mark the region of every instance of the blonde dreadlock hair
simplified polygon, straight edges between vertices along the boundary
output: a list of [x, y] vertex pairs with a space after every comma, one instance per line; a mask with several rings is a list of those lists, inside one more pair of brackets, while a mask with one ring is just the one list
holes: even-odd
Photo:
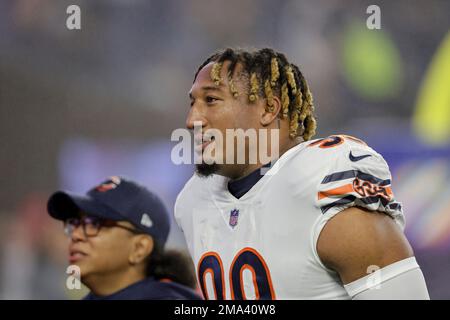
[[224, 61], [230, 61], [227, 72], [231, 92], [235, 98], [239, 95], [234, 84], [232, 76], [238, 63], [243, 67], [241, 72], [248, 80], [248, 100], [252, 103], [261, 97], [266, 99], [266, 110], [273, 112], [273, 100], [274, 96], [278, 96], [281, 100], [282, 107], [280, 117], [289, 120], [289, 134], [292, 139], [301, 136], [304, 141], [310, 140], [315, 134], [316, 128], [316, 120], [314, 114], [313, 98], [306, 80], [297, 66], [289, 62], [284, 54], [275, 51], [269, 48], [266, 48], [255, 51], [248, 51], [239, 49], [227, 48], [227, 49], [214, 53], [200, 65], [195, 75], [194, 82], [200, 70], [210, 62], [214, 62], [210, 75], [215, 84], [219, 85], [221, 80], [220, 75]]

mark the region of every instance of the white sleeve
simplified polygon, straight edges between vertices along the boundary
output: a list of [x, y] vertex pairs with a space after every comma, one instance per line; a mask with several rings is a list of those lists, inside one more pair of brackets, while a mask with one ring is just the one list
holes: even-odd
[[327, 172], [318, 186], [317, 203], [323, 215], [328, 216], [332, 216], [345, 209], [352, 206], [358, 206], [363, 207], [371, 211], [378, 211], [383, 212], [396, 219], [399, 224], [403, 226], [403, 218], [402, 207], [400, 203], [396, 201], [391, 186], [392, 177], [388, 165], [381, 155], [371, 148], [366, 145], [354, 143], [345, 143], [336, 148], [336, 156], [333, 163], [329, 164]]
[[427, 288], [426, 283], [421, 270], [414, 257], [412, 257], [394, 263], [376, 271], [366, 276], [344, 286], [350, 297], [354, 300], [430, 300]]
[[397, 202], [391, 187], [391, 182], [392, 178], [388, 165], [381, 155], [371, 148], [366, 145], [358, 143], [348, 143], [346, 142], [333, 149], [335, 153], [333, 161], [328, 161], [325, 171], [317, 186], [316, 205], [321, 214], [316, 223], [313, 231], [314, 245], [316, 245], [320, 233], [327, 222], [338, 213], [350, 207], [356, 206], [364, 208], [370, 211], [375, 211], [382, 212], [392, 217], [403, 230], [405, 222], [401, 203]]
[[323, 150], [323, 152], [333, 152], [332, 160], [328, 160], [329, 156], [325, 157], [324, 170], [317, 184], [317, 192], [315, 196], [316, 206], [321, 214], [317, 219], [313, 228], [313, 246], [314, 254], [321, 265], [325, 267], [318, 257], [317, 248], [317, 242], [321, 232], [328, 221], [340, 212], [350, 207], [357, 206], [370, 211], [376, 211], [384, 213], [392, 218], [404, 230], [405, 220], [401, 203], [396, 201], [391, 185], [392, 177], [388, 165], [382, 156], [363, 142], [356, 142], [351, 137], [335, 147]]

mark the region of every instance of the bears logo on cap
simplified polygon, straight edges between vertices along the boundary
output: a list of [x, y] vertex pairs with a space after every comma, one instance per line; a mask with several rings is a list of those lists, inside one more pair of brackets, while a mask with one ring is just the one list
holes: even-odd
[[98, 191], [99, 192], [105, 192], [116, 188], [121, 182], [120, 178], [117, 176], [112, 176], [109, 181], [101, 184], [94, 189]]

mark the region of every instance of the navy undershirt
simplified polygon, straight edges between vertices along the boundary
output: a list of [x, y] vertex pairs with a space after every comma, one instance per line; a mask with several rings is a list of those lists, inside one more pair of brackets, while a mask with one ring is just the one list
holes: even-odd
[[[228, 189], [231, 194], [238, 199], [239, 199], [249, 191], [249, 190], [265, 175], [261, 173], [261, 169], [260, 167], [246, 176], [236, 180], [228, 182]], [[271, 166], [271, 163], [268, 163], [261, 168], [266, 168]]]

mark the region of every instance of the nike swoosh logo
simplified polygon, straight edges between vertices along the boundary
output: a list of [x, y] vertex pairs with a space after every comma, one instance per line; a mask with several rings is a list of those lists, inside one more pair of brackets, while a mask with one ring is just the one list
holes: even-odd
[[369, 154], [358, 156], [353, 156], [351, 150], [349, 154], [349, 158], [352, 162], [356, 162], [363, 159], [367, 157], [368, 157], [372, 156]]

